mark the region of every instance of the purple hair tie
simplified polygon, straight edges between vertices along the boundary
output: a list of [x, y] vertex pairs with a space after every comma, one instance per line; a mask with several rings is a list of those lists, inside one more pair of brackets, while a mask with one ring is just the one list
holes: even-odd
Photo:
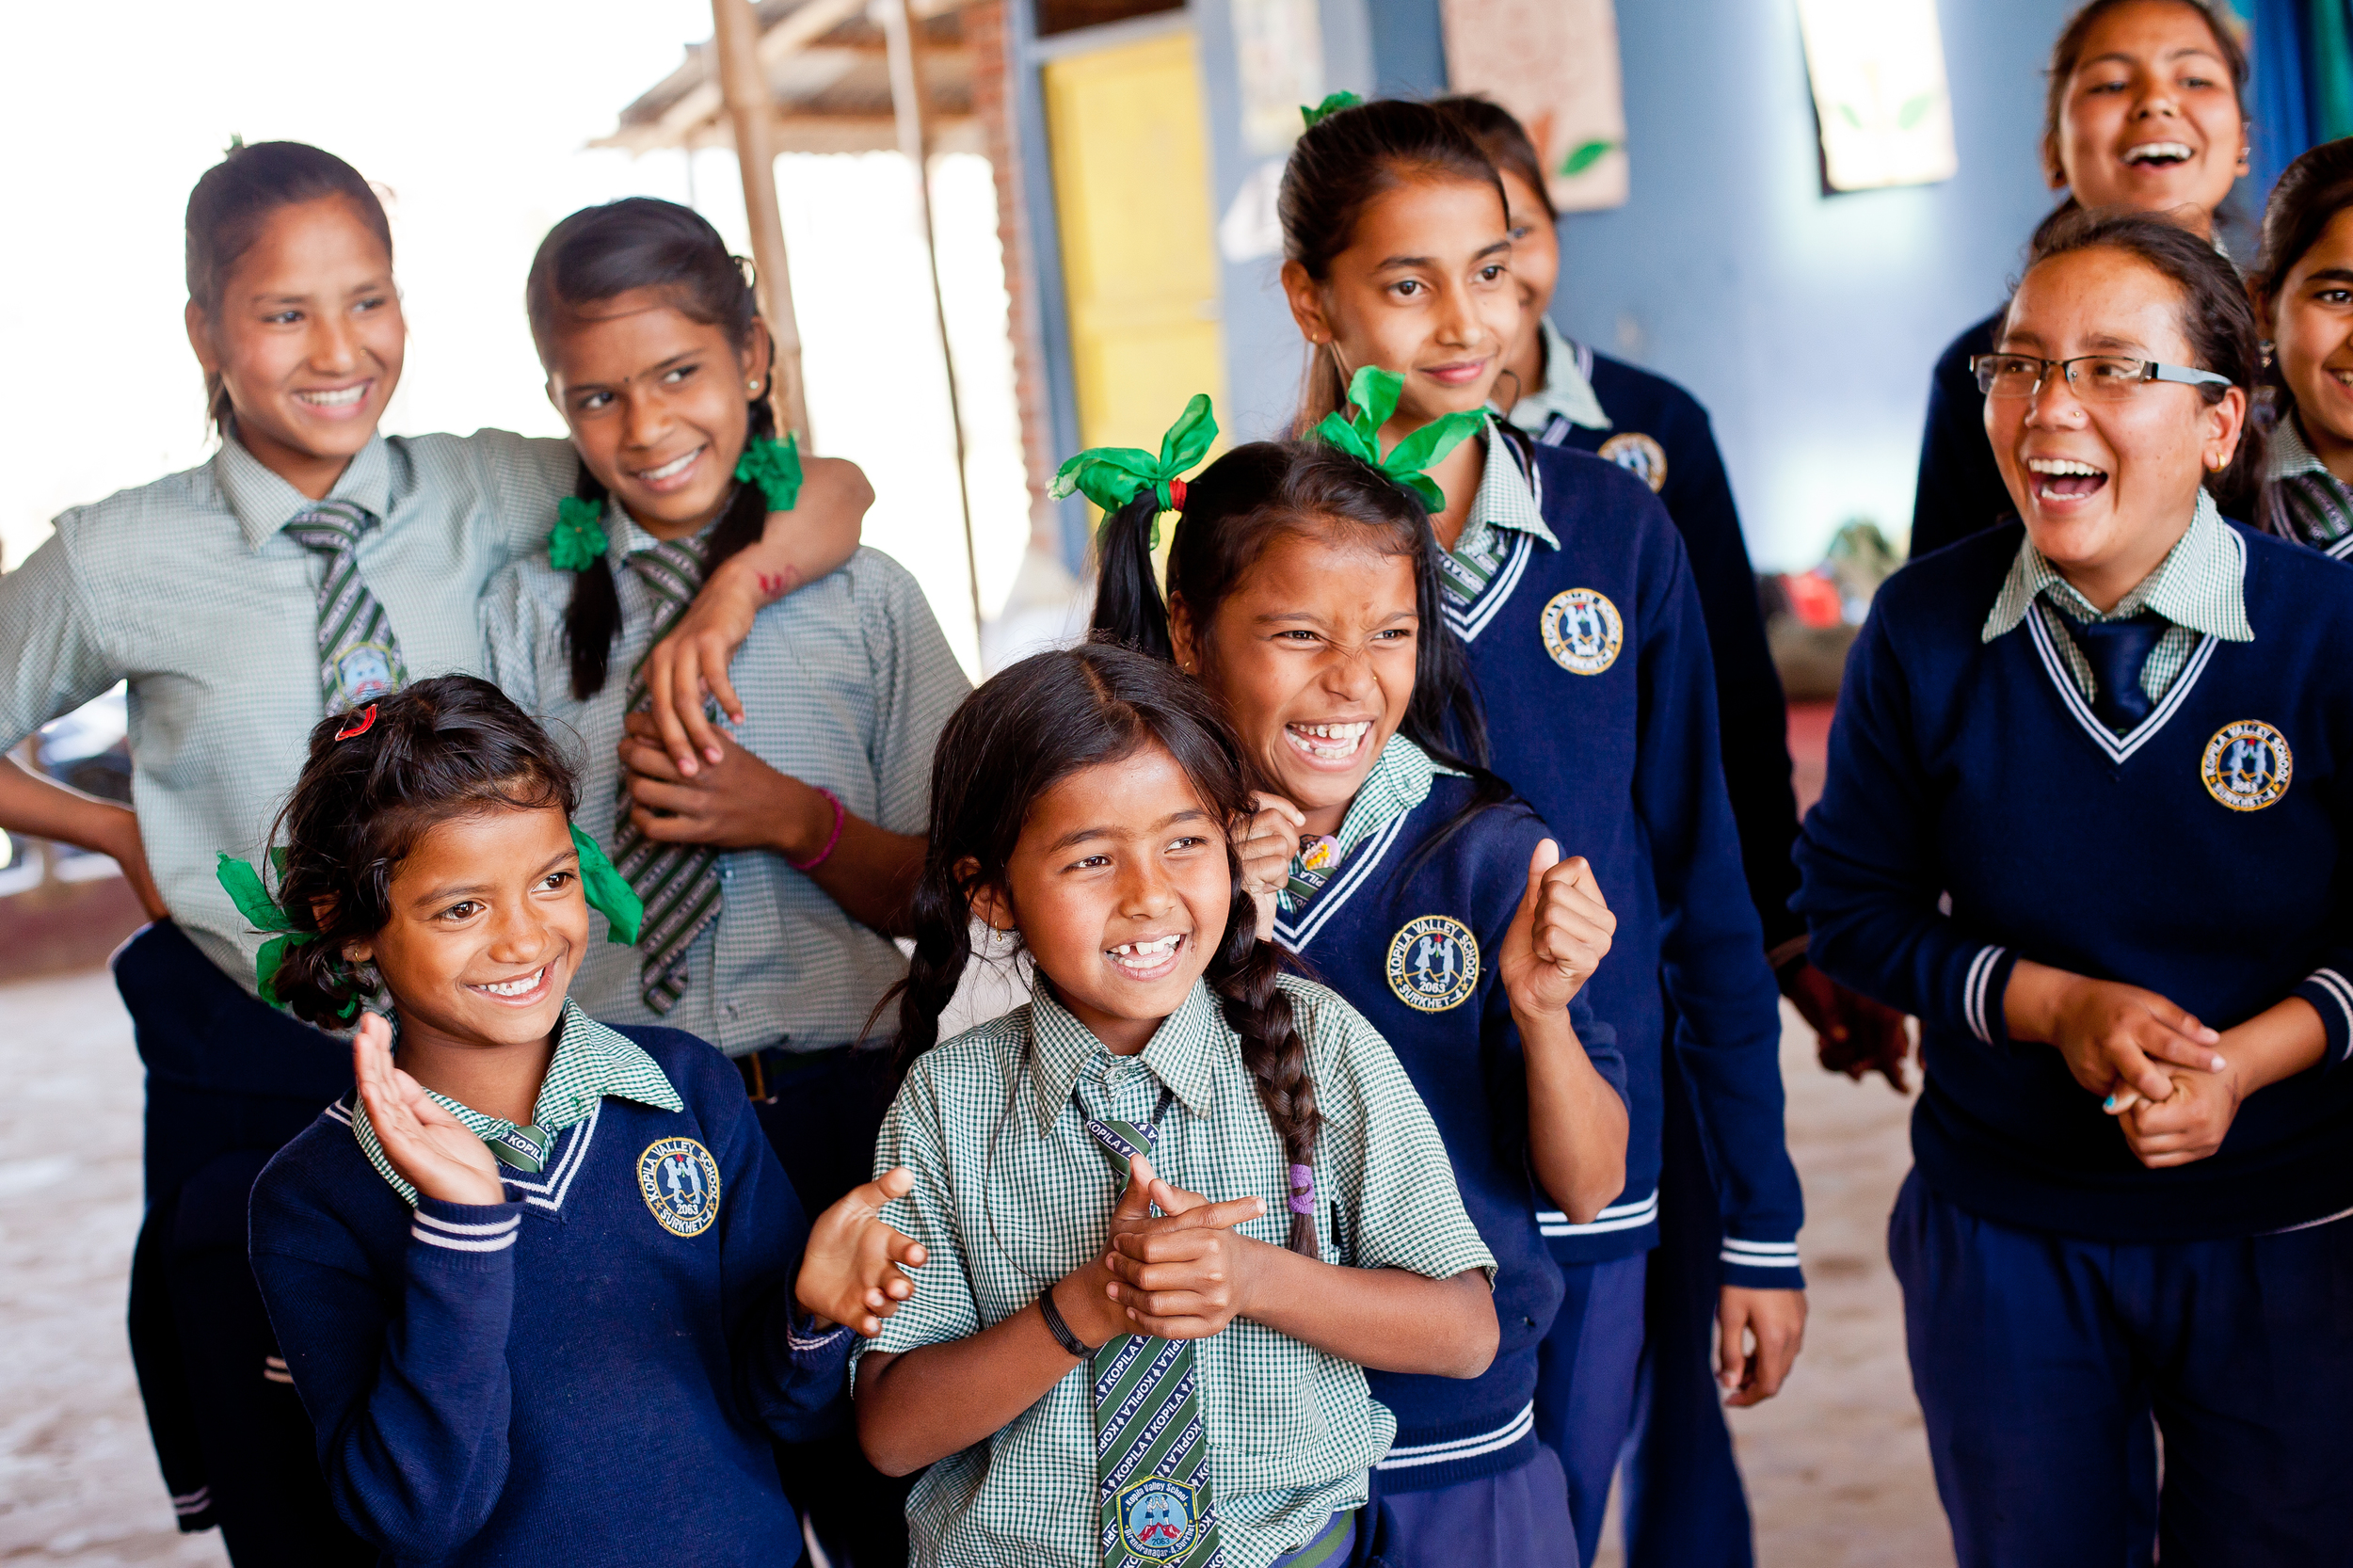
[[1316, 1211], [1313, 1169], [1311, 1165], [1292, 1164], [1289, 1168], [1290, 1195], [1289, 1199], [1289, 1208], [1292, 1213], [1311, 1216]]

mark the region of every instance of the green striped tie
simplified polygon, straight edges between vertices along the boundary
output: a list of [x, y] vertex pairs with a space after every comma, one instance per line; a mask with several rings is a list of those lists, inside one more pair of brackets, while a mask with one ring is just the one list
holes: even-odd
[[[639, 944], [641, 957], [640, 994], [647, 1006], [657, 1015], [667, 1015], [688, 985], [687, 953], [698, 933], [721, 912], [721, 890], [717, 852], [705, 845], [658, 842], [642, 835], [631, 818], [632, 799], [623, 781], [612, 860], [645, 904]], [[703, 558], [698, 549], [685, 541], [671, 541], [630, 553], [626, 562], [649, 590], [655, 606], [648, 654], [692, 601], [703, 584]], [[632, 674], [625, 710], [635, 712], [650, 706], [642, 655]]]
[[[1224, 1560], [1209, 1471], [1209, 1446], [1194, 1379], [1194, 1342], [1129, 1335], [1115, 1337], [1096, 1351], [1091, 1362], [1098, 1481], [1098, 1544], [1104, 1568], [1223, 1568]], [[1153, 1126], [1091, 1116], [1084, 1122], [1125, 1185], [1131, 1158], [1151, 1149], [1158, 1131]], [[1164, 1116], [1170, 1097], [1164, 1091], [1159, 1114]]]
[[2325, 548], [2353, 530], [2353, 498], [2343, 484], [2327, 471], [2308, 471], [2286, 476], [2277, 482], [2277, 492], [2288, 518], [2302, 541]]
[[317, 640], [323, 693], [328, 713], [341, 713], [389, 695], [407, 682], [407, 673], [388, 615], [361, 579], [356, 557], [356, 543], [376, 520], [363, 508], [350, 502], [330, 501], [318, 504], [291, 520], [283, 531], [297, 543], [327, 559], [317, 596]]

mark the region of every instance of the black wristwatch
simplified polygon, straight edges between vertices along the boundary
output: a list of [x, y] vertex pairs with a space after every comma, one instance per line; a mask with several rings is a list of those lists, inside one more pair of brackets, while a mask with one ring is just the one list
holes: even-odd
[[1053, 1287], [1049, 1287], [1038, 1299], [1042, 1316], [1050, 1334], [1066, 1352], [1082, 1361], [1090, 1359], [1095, 1351], [1079, 1339], [1060, 1313], [1053, 1298]]

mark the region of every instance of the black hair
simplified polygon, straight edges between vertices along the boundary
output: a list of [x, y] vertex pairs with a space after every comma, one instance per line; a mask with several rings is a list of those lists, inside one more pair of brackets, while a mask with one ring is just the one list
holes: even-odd
[[547, 732], [497, 687], [475, 677], [452, 675], [423, 680], [374, 703], [375, 717], [361, 732], [346, 734], [359, 720], [353, 712], [331, 714], [312, 728], [305, 767], [271, 834], [285, 846], [278, 856], [278, 899], [296, 931], [315, 934], [316, 939], [289, 947], [273, 984], [280, 1000], [298, 1016], [329, 1027], [380, 988], [375, 973], [344, 958], [346, 944], [373, 939], [392, 920], [388, 888], [401, 863], [428, 830], [446, 821], [501, 809], [532, 810], [559, 807], [568, 817], [578, 803], [577, 775]]
[[[292, 141], [232, 144], [220, 162], [206, 171], [192, 189], [185, 212], [185, 276], [189, 298], [208, 319], [217, 316], [224, 288], [237, 263], [255, 245], [269, 218], [281, 208], [336, 197], [348, 200], [357, 216], [381, 244], [389, 264], [393, 249], [389, 222], [377, 192], [345, 161], [318, 148]], [[222, 378], [216, 371], [205, 376], [208, 418], [224, 437], [233, 425], [233, 408]]]
[[1557, 223], [1560, 216], [1549, 193], [1542, 155], [1522, 122], [1505, 108], [1480, 95], [1454, 95], [1433, 100], [1433, 106], [1455, 117], [1498, 172], [1516, 175], [1533, 190], [1548, 222]]
[[[2222, 376], [2246, 393], [2249, 406], [2232, 461], [2220, 472], [2207, 474], [2204, 485], [2223, 510], [2243, 517], [2258, 497], [2265, 438], [2252, 413], [2260, 360], [2259, 335], [2248, 294], [2232, 264], [2202, 238], [2157, 215], [2110, 209], [2073, 213], [2041, 227], [2025, 271], [2067, 254], [2099, 248], [2112, 249], [2138, 261], [2172, 282], [2183, 294], [2178, 324], [2190, 347], [2192, 365]], [[2227, 390], [2207, 382], [2195, 389], [2208, 406], [2220, 402]], [[2016, 298], [2016, 288], [1997, 323], [1997, 344]]]
[[[2055, 41], [2046, 72], [2045, 114], [2040, 149], [2046, 177], [2056, 184], [2066, 178], [2059, 152], [2069, 86], [2089, 42], [2092, 30], [2107, 13], [2140, 0], [2089, 0], [2072, 14]], [[2249, 59], [2236, 34], [2208, 0], [2167, 0], [2195, 12], [2206, 25], [2231, 80], [2243, 126], [2249, 120], [2245, 95], [2250, 76]], [[2081, 209], [2072, 189], [2052, 216], [2056, 217]]]
[[[1491, 186], [1508, 221], [1508, 204], [1501, 182], [1484, 152], [1457, 118], [1429, 104], [1399, 100], [1377, 100], [1330, 113], [1305, 131], [1289, 153], [1276, 200], [1287, 262], [1299, 264], [1317, 283], [1328, 280], [1331, 261], [1351, 246], [1360, 215], [1370, 201], [1400, 184], [1416, 179], [1454, 180]], [[1294, 434], [1302, 434], [1346, 403], [1346, 386], [1334, 352], [1311, 344]]]
[[[637, 196], [582, 209], [553, 226], [536, 253], [526, 282], [526, 310], [542, 365], [552, 363], [554, 341], [581, 310], [635, 290], [658, 290], [671, 307], [697, 324], [718, 327], [739, 355], [751, 343], [759, 311], [749, 262], [731, 254], [716, 230], [697, 213], [673, 202]], [[578, 573], [564, 620], [573, 695], [583, 701], [602, 689], [608, 678], [611, 646], [621, 626], [621, 607], [609, 561], [600, 560]], [[769, 507], [759, 486], [741, 485], [710, 534], [703, 550], [705, 577], [734, 554], [761, 538]], [[764, 394], [748, 396], [746, 442], [776, 439], [773, 407]], [[583, 462], [574, 494], [602, 507], [608, 492]], [[768, 378], [764, 370], [756, 379], [765, 393]]]
[[[936, 1043], [938, 1021], [970, 960], [971, 897], [983, 888], [1000, 888], [1030, 813], [1042, 796], [1072, 775], [1159, 746], [1173, 759], [1221, 824], [1230, 824], [1251, 810], [1241, 748], [1208, 693], [1171, 665], [1124, 648], [1093, 644], [1031, 656], [988, 680], [951, 715], [935, 751], [928, 844], [910, 908], [914, 952], [907, 976], [883, 1001], [899, 1003], [898, 1047], [903, 1066]], [[1279, 954], [1256, 937], [1256, 904], [1244, 888], [1239, 856], [1225, 840], [1231, 891], [1224, 935], [1204, 974], [1241, 1046], [1242, 1061], [1290, 1164], [1311, 1166], [1321, 1116], [1290, 997], [1278, 985]], [[1315, 1218], [1293, 1212], [1289, 1240], [1291, 1249], [1317, 1257]], [[1036, 981], [1050, 987], [1052, 978], [1040, 968]]]
[[[1471, 800], [1394, 873], [1407, 876], [1481, 811], [1510, 798], [1511, 787], [1488, 770], [1489, 751], [1484, 720], [1464, 648], [1447, 623], [1437, 545], [1422, 501], [1355, 457], [1319, 441], [1269, 442], [1235, 447], [1188, 484], [1167, 559], [1167, 600], [1181, 603], [1195, 631], [1203, 683], [1215, 686], [1209, 632], [1220, 608], [1274, 540], [1289, 534], [1360, 540], [1413, 563], [1418, 622], [1414, 691], [1399, 730], [1443, 764], [1469, 774], [1475, 785]], [[1175, 652], [1168, 614], [1156, 583], [1150, 538], [1158, 500], [1149, 489], [1106, 519], [1098, 538], [1098, 589], [1092, 623], [1095, 632], [1173, 664]], [[1256, 788], [1276, 789], [1274, 780], [1253, 778]]]
[[2303, 152], [2287, 167], [2274, 186], [2263, 218], [2259, 255], [2246, 280], [2249, 293], [2259, 300], [2276, 303], [2292, 270], [2318, 242], [2333, 218], [2353, 204], [2353, 136], [2324, 143]]

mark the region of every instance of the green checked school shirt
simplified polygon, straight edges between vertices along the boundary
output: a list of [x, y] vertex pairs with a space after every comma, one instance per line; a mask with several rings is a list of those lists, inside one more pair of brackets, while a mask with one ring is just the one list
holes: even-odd
[[2025, 537], [1984, 626], [1980, 639], [1988, 644], [2020, 626], [2030, 605], [2040, 614], [2075, 685], [2088, 701], [2097, 699], [2096, 681], [2089, 663], [2059, 616], [2086, 624], [2126, 620], [2147, 609], [2170, 622], [2141, 667], [2141, 688], [2153, 702], [2162, 699], [2205, 634], [2234, 643], [2253, 640], [2244, 605], [2245, 553], [2209, 494], [2201, 488], [2191, 524], [2157, 567], [2109, 611], [2103, 614], [2077, 592]]
[[[654, 1060], [628, 1038], [591, 1018], [568, 999], [564, 1005], [561, 1036], [535, 1103], [533, 1121], [549, 1138], [590, 1117], [604, 1096], [617, 1096], [675, 1113], [683, 1110], [682, 1100]], [[349, 1096], [350, 1121], [356, 1141], [369, 1162], [412, 1208], [418, 1204], [418, 1190], [396, 1173], [385, 1154], [357, 1091]], [[428, 1091], [432, 1098], [485, 1141], [514, 1130], [514, 1124], [475, 1111], [445, 1096]]]
[[[1324, 874], [1343, 864], [1357, 845], [1426, 800], [1434, 777], [1441, 774], [1456, 775], [1457, 771], [1436, 764], [1422, 748], [1401, 732], [1392, 735], [1344, 815], [1337, 838], [1337, 852]], [[1319, 889], [1321, 884], [1305, 881], [1302, 860], [1294, 856], [1289, 885], [1277, 894], [1279, 907], [1289, 912], [1300, 899]]]
[[[1241, 1063], [1239, 1042], [1205, 984], [1198, 984], [1137, 1056], [1115, 1057], [1041, 986], [1032, 1003], [936, 1048], [918, 1061], [881, 1128], [875, 1170], [909, 1165], [917, 1186], [884, 1217], [930, 1249], [910, 1299], [862, 1349], [897, 1353], [968, 1336], [1013, 1315], [1105, 1248], [1116, 1182], [1079, 1112], [1150, 1122], [1165, 1085], [1175, 1097], [1160, 1124], [1154, 1167], [1174, 1184], [1220, 1201], [1257, 1193], [1266, 1212], [1239, 1229], [1276, 1247], [1289, 1237], [1288, 1160]], [[1239, 1319], [1198, 1346], [1197, 1369], [1225, 1558], [1231, 1568], [1262, 1568], [1367, 1496], [1366, 1470], [1389, 1448], [1395, 1419], [1370, 1398], [1360, 1368]], [[1285, 975], [1324, 1117], [1314, 1165], [1323, 1260], [1341, 1267], [1405, 1269], [1435, 1279], [1495, 1264], [1465, 1212], [1435, 1128], [1395, 1056], [1361, 1016], [1328, 989]], [[983, 1568], [1015, 1562], [1056, 1568], [1097, 1568], [1094, 1414], [1084, 1364], [993, 1437], [930, 1468], [907, 1502], [912, 1563]]]
[[[933, 751], [945, 722], [970, 689], [913, 577], [888, 555], [862, 547], [844, 567], [761, 610], [728, 669], [746, 718], [723, 725], [744, 747], [776, 771], [834, 792], [848, 812], [895, 834], [925, 833]], [[601, 918], [571, 993], [595, 1015], [624, 1024], [657, 1024], [688, 1031], [735, 1055], [769, 1047], [809, 1051], [855, 1042], [878, 999], [905, 973], [905, 960], [892, 941], [853, 920], [808, 876], [768, 850], [721, 854], [722, 911], [688, 950], [688, 988], [667, 1016], [654, 1016], [640, 997], [638, 949], [604, 942]], [[632, 672], [650, 646], [654, 596], [624, 557], [658, 542], [611, 504], [603, 520], [622, 616], [603, 690], [584, 703], [572, 697], [563, 618], [576, 577], [549, 566], [544, 549], [515, 564], [492, 584], [483, 603], [491, 678], [521, 705], [546, 719], [580, 766], [581, 804], [574, 819], [612, 853], [621, 776], [618, 756]]]
[[1450, 603], [1476, 602], [1513, 545], [1510, 534], [1529, 534], [1551, 549], [1561, 549], [1559, 539], [1545, 521], [1529, 481], [1509, 455], [1497, 452], [1492, 414], [1489, 431], [1482, 436], [1487, 457], [1472, 506], [1453, 550], [1441, 557], [1440, 569]]
[[[251, 992], [261, 935], [251, 932], [214, 876], [216, 851], [260, 863], [272, 821], [298, 778], [309, 730], [323, 715], [314, 602], [327, 562], [281, 532], [312, 504], [231, 439], [207, 463], [59, 515], [54, 536], [0, 581], [0, 749], [9, 748], [44, 724], [125, 680], [136, 800], [145, 851], [174, 920], [220, 968]], [[487, 430], [469, 436], [377, 437], [356, 456], [330, 492], [377, 518], [356, 547], [362, 576], [392, 619], [411, 680], [484, 668], [477, 597], [508, 561], [541, 545], [558, 497], [570, 492], [579, 468], [569, 443]]]

